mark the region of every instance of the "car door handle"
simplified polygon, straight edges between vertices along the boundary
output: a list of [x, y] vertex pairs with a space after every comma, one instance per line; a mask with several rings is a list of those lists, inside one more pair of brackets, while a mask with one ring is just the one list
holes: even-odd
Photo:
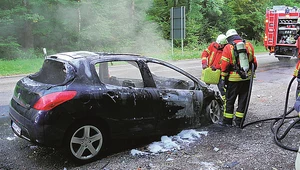
[[169, 99], [169, 96], [162, 96], [162, 99], [167, 100]]
[[171, 97], [170, 96], [166, 94], [162, 94], [160, 95], [163, 100], [167, 100]]

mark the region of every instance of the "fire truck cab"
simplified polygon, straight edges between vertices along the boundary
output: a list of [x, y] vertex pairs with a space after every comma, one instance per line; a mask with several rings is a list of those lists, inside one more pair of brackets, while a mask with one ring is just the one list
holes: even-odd
[[277, 6], [273, 6], [273, 9], [267, 8], [266, 11], [265, 30], [264, 45], [267, 50], [276, 57], [281, 61], [284, 60], [290, 60], [290, 58], [299, 56], [298, 54], [300, 43], [300, 37], [296, 41], [295, 36], [300, 33], [300, 11], [297, 7]]

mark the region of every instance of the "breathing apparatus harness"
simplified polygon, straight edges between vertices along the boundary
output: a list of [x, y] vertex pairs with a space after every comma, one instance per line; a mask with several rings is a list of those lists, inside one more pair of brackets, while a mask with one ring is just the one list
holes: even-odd
[[[221, 52], [224, 48], [226, 46], [221, 44], [215, 43], [214, 46], [214, 48], [218, 49], [216, 50], [221, 50]], [[216, 44], [217, 44], [217, 45], [216, 46]]]
[[242, 79], [246, 79], [248, 78], [249, 64], [248, 56], [247, 51], [245, 45], [245, 41], [243, 38], [243, 41], [236, 43], [234, 41], [230, 44], [232, 44], [234, 48], [234, 54], [236, 61], [233, 67], [234, 70], [239, 74]]

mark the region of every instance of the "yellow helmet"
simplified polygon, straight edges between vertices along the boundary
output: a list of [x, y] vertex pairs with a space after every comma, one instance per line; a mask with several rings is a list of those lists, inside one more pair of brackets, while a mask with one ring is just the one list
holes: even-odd
[[234, 35], [238, 35], [237, 31], [234, 29], [229, 29], [226, 33], [226, 38], [227, 38]]
[[226, 36], [224, 34], [221, 34], [217, 37], [216, 42], [219, 44], [227, 44]]

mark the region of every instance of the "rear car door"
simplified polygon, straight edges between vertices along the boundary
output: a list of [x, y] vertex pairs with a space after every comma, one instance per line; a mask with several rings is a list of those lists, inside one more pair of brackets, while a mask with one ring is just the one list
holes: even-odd
[[99, 100], [99, 104], [103, 104], [106, 100], [105, 107], [108, 111], [108, 112], [106, 117], [110, 117], [113, 133], [127, 134], [128, 133], [131, 135], [137, 135], [147, 133], [151, 133], [155, 130], [157, 113], [154, 112], [152, 107], [149, 103], [153, 100], [152, 90], [144, 87], [144, 82], [140, 70], [136, 61], [111, 61], [107, 62], [103, 62], [95, 64], [100, 81], [104, 84], [103, 89], [101, 89], [102, 96]]

